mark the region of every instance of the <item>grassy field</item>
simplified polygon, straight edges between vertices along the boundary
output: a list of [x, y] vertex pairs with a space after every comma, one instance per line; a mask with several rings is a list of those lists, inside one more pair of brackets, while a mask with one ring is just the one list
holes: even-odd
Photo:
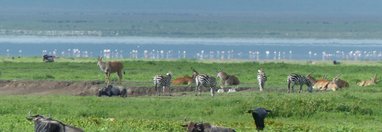
[[[301, 62], [290, 62], [286, 63], [278, 62], [259, 63], [255, 62], [203, 62], [187, 60], [167, 61], [124, 60], [126, 73], [123, 84], [129, 87], [130, 82], [147, 82], [146, 86], [151, 86], [152, 77], [156, 74], [164, 74], [169, 71], [173, 72], [175, 77], [191, 74], [190, 66], [201, 72], [216, 76], [217, 71], [222, 70], [238, 76], [243, 83], [240, 87], [249, 87], [256, 88], [253, 92], [241, 92], [229, 94], [221, 94], [211, 98], [206, 92], [201, 96], [195, 96], [191, 94], [184, 96], [148, 96], [121, 98], [117, 97], [110, 98], [106, 97], [101, 98], [93, 96], [20, 96], [0, 96], [0, 131], [33, 131], [33, 124], [25, 119], [29, 111], [46, 115], [51, 114], [53, 118], [82, 128], [87, 131], [185, 131], [179, 126], [189, 121], [198, 121], [209, 122], [216, 125], [231, 127], [239, 131], [254, 131], [255, 127], [251, 115], [245, 112], [249, 109], [259, 106], [274, 110], [266, 120], [266, 131], [381, 131], [382, 115], [381, 109], [382, 95], [382, 84], [366, 87], [359, 87], [355, 85], [356, 80], [368, 79], [376, 73], [380, 76], [380, 68], [382, 64], [375, 62], [368, 64], [345, 62], [340, 65], [332, 65], [328, 63], [308, 64]], [[14, 79], [19, 80], [102, 80], [103, 76], [97, 67], [95, 59], [84, 59], [80, 60], [62, 59], [54, 63], [42, 63], [40, 59], [34, 58], [27, 58], [23, 60], [15, 60], [3, 59], [0, 63], [0, 78], [4, 80]], [[342, 79], [349, 81], [350, 88], [334, 92], [294, 93], [286, 94], [286, 76], [293, 72], [304, 74], [312, 73], [317, 79], [325, 74], [330, 78], [340, 73]], [[258, 68], [263, 68], [269, 77], [264, 93], [257, 92], [256, 72]], [[116, 74], [112, 78], [116, 81]]]

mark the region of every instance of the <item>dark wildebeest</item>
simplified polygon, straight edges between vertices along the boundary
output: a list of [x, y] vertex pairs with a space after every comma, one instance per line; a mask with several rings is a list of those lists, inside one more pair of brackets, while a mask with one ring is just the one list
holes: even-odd
[[340, 64], [340, 62], [335, 60], [333, 60], [333, 64], [336, 65]]
[[215, 126], [210, 125], [212, 124], [206, 123], [197, 123], [191, 122], [185, 125], [182, 125], [182, 126], [187, 128], [187, 132], [235, 132], [235, 130], [231, 128], [227, 128]]
[[51, 119], [52, 118], [47, 118], [41, 115], [35, 115], [33, 116], [29, 115], [29, 116], [25, 118], [30, 121], [34, 121], [35, 126], [34, 128], [35, 132], [83, 132], [83, 130], [79, 128], [67, 125], [57, 120]]
[[101, 71], [105, 73], [105, 81], [108, 86], [110, 83], [110, 77], [111, 73], [117, 73], [119, 78], [119, 83], [121, 83], [123, 74], [125, 74], [125, 72], [123, 70], [124, 66], [123, 66], [122, 62], [116, 61], [108, 62], [104, 62], [102, 61], [102, 57], [98, 57], [98, 61], [97, 64], [99, 67]]
[[107, 87], [100, 88], [98, 91], [97, 96], [103, 96], [103, 95], [111, 97], [112, 96], [116, 96], [127, 97], [127, 92], [126, 88], [121, 88], [113, 87], [112, 85], [108, 85]]
[[268, 110], [264, 108], [255, 108], [257, 109], [249, 110], [248, 113], [252, 113], [252, 116], [254, 120], [256, 125], [256, 129], [259, 131], [264, 129], [265, 126], [264, 121], [264, 120], [268, 114], [268, 112], [271, 112], [271, 110]]
[[43, 55], [43, 62], [54, 62], [54, 60], [55, 56], [51, 55]]

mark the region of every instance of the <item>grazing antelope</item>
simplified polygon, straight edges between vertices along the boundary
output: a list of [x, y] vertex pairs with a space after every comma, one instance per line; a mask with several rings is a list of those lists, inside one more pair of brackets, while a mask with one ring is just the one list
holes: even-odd
[[164, 76], [165, 75], [158, 75], [154, 76], [153, 81], [154, 81], [155, 89], [158, 96], [160, 93], [160, 88], [162, 88], [162, 91], [164, 95], [166, 90], [167, 89], [170, 93], [170, 88], [171, 82], [172, 74], [173, 73], [169, 72]]
[[267, 82], [267, 77], [263, 69], [259, 69], [257, 74], [257, 78], [260, 90], [261, 91], [263, 91], [266, 80]]
[[326, 90], [328, 85], [330, 82], [330, 81], [326, 79], [326, 77], [325, 75], [322, 79], [316, 80], [313, 76], [312, 78], [311, 74], [308, 74], [307, 77], [307, 79], [311, 81], [313, 85], [313, 89], [320, 90]]
[[[294, 85], [300, 85], [300, 88], [299, 93], [303, 92], [302, 91], [302, 87], [304, 84], [308, 86], [308, 91], [311, 92], [312, 92], [312, 82], [310, 81], [304, 76], [297, 74], [293, 73], [289, 75], [288, 75], [287, 79], [288, 87], [288, 93], [290, 93], [290, 89], [292, 88], [292, 93], [294, 90]], [[292, 83], [292, 87], [291, 85]]]
[[215, 92], [216, 82], [216, 78], [213, 77], [205, 74], [199, 74], [195, 69], [191, 68], [193, 71], [192, 79], [193, 77], [195, 80], [196, 85], [195, 92], [198, 92], [199, 95], [201, 95], [201, 88], [202, 86], [208, 88], [206, 87], [210, 87], [210, 90], [211, 96], [214, 96]]
[[337, 75], [337, 76], [333, 78], [333, 79], [328, 85], [328, 89], [330, 89], [334, 91], [336, 91], [337, 89], [346, 88], [344, 87], [349, 87], [349, 83], [348, 82], [343, 80], [338, 77], [341, 75]]
[[110, 74], [113, 73], [117, 73], [117, 74], [119, 78], [119, 83], [121, 83], [123, 74], [125, 74], [125, 71], [124, 73], [123, 68], [124, 68], [122, 62], [117, 61], [109, 62], [104, 62], [102, 61], [102, 57], [98, 57], [98, 61], [97, 65], [98, 65], [101, 71], [105, 73], [105, 81], [107, 84], [108, 86], [110, 83]]
[[172, 81], [173, 84], [176, 85], [186, 85], [187, 84], [190, 88], [193, 81], [192, 77], [191, 77], [187, 75], [186, 76], [180, 77], [177, 78]]
[[240, 83], [239, 79], [235, 76], [234, 75], [230, 75], [222, 71], [217, 73], [217, 77], [220, 78], [221, 82], [221, 86], [219, 87], [224, 88], [223, 86], [230, 86], [234, 85], [236, 86], [240, 84]]
[[364, 86], [375, 85], [377, 82], [377, 75], [376, 74], [369, 80], [365, 80], [358, 82], [357, 83], [358, 86]]

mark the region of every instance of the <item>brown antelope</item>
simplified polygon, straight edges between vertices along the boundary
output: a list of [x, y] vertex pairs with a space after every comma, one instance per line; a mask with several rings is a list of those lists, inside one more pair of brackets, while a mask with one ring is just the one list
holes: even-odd
[[192, 86], [191, 85], [194, 80], [195, 79], [191, 79], [193, 78], [187, 75], [186, 75], [182, 77], [179, 77], [173, 80], [172, 83], [175, 85], [186, 85], [187, 84], [188, 86]]
[[336, 91], [337, 89], [346, 88], [344, 87], [349, 87], [349, 83], [348, 82], [343, 80], [338, 77], [341, 75], [337, 75], [337, 76], [333, 78], [333, 79], [328, 85], [328, 89], [330, 89], [334, 91]]
[[322, 79], [316, 80], [313, 76], [312, 78], [311, 74], [308, 74], [307, 76], [307, 80], [308, 78], [312, 83], [313, 85], [313, 89], [318, 90], [326, 90], [330, 81], [326, 79], [326, 77], [325, 75]]
[[374, 85], [377, 83], [377, 75], [376, 74], [369, 80], [364, 80], [357, 83], [357, 85], [361, 86], [365, 86]]
[[217, 73], [217, 77], [220, 78], [221, 82], [221, 86], [219, 87], [223, 88], [223, 86], [229, 86], [234, 85], [236, 86], [240, 84], [240, 83], [239, 79], [235, 76], [234, 75], [230, 75], [222, 71]]
[[97, 65], [98, 65], [101, 71], [105, 73], [105, 81], [107, 84], [108, 86], [110, 83], [110, 74], [113, 73], [117, 73], [117, 74], [119, 78], [119, 83], [121, 83], [122, 79], [122, 74], [126, 74], [125, 73], [123, 70], [123, 66], [122, 62], [116, 61], [108, 62], [104, 62], [102, 61], [102, 57], [98, 57], [98, 61]]

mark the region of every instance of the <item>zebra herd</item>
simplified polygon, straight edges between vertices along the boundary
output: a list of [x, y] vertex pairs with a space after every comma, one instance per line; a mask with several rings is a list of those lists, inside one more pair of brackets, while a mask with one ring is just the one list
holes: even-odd
[[[196, 85], [195, 90], [196, 95], [201, 95], [202, 89], [203, 88], [209, 88], [210, 94], [211, 96], [215, 96], [217, 81], [218, 80], [214, 77], [206, 74], [201, 74], [193, 68], [191, 66], [191, 68], [193, 72], [191, 77], [194, 81]], [[156, 75], [153, 77], [153, 81], [155, 88], [156, 93], [157, 95], [166, 94], [166, 90], [168, 95], [170, 91], [170, 87], [172, 82], [172, 74], [173, 73], [169, 72], [165, 74], [167, 75]], [[239, 78], [233, 75], [230, 75], [222, 71], [221, 71], [217, 73], [217, 77], [220, 78], [221, 82], [221, 89], [217, 90], [219, 91], [223, 90], [224, 86], [236, 86], [240, 84]], [[267, 82], [267, 77], [265, 73], [261, 68], [258, 73], [257, 80], [258, 78], [259, 83], [260, 91], [263, 91], [266, 80]], [[186, 77], [181, 77], [176, 79], [178, 84], [184, 84], [181, 82], [179, 82], [179, 80], [183, 80], [187, 82], [184, 83], [189, 83], [189, 81], [184, 79]], [[237, 90], [233, 89], [229, 89], [228, 92], [234, 92]]]

